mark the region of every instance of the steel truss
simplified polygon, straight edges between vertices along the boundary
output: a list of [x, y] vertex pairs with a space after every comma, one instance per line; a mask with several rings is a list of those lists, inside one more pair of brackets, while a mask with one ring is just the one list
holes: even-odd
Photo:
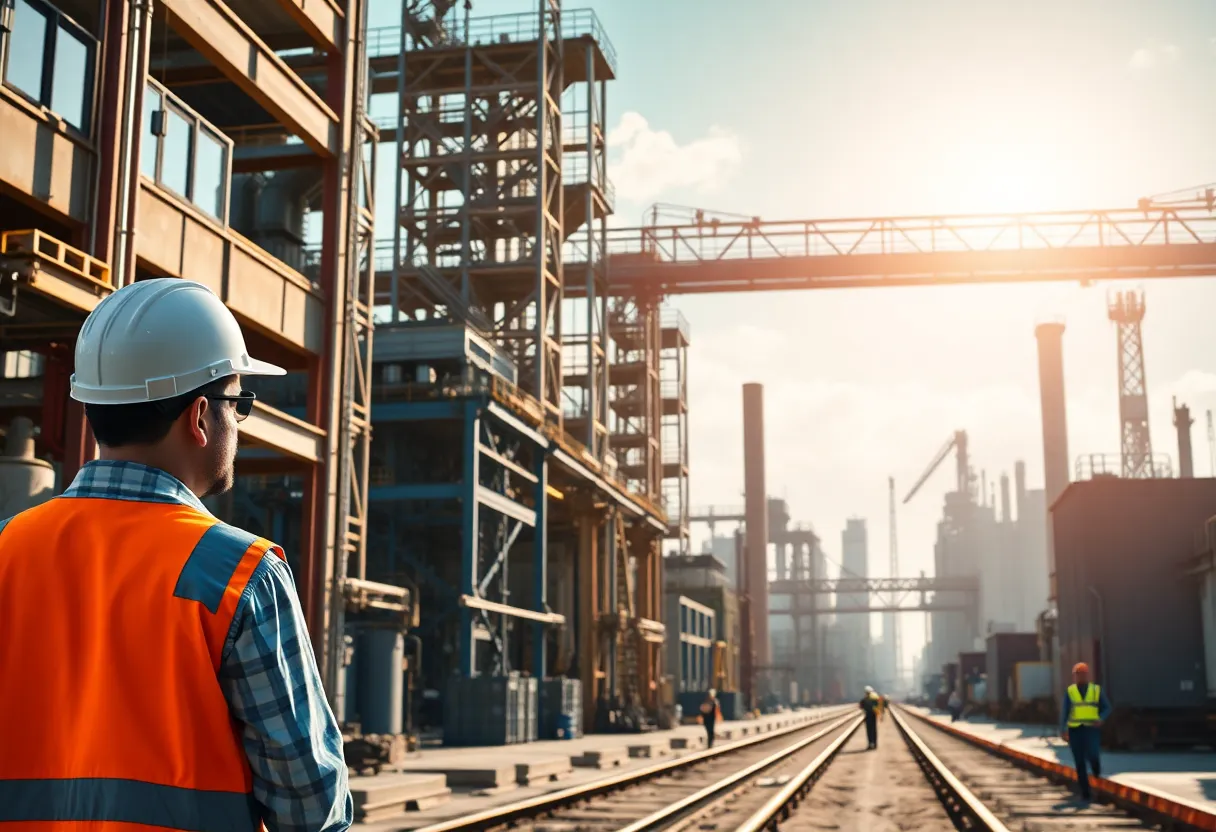
[[1208, 276], [1216, 273], [1216, 216], [1204, 207], [1145, 207], [1140, 209], [1001, 215], [970, 215], [778, 221], [713, 219], [629, 229], [612, 229], [609, 234], [610, 290], [615, 296], [647, 292], [667, 294], [1060, 280], [1087, 282], [1108, 279]]
[[[790, 604], [786, 609], [770, 609], [771, 614], [815, 615], [841, 613], [870, 612], [973, 610], [977, 608], [980, 588], [978, 577], [954, 577], [884, 578], [856, 578], [797, 580], [781, 580], [770, 582], [770, 595], [785, 595], [796, 599], [809, 596], [836, 595], [836, 606], [822, 607], [815, 605]], [[917, 604], [905, 604], [906, 599], [918, 595]], [[926, 597], [931, 593], [938, 595], [932, 601]], [[941, 593], [950, 593], [942, 598]]]
[[1122, 474], [1123, 478], [1153, 478], [1155, 471], [1148, 421], [1148, 402], [1141, 326], [1145, 312], [1144, 293], [1135, 291], [1115, 292], [1109, 300], [1108, 309], [1109, 318], [1117, 327], [1119, 373]]

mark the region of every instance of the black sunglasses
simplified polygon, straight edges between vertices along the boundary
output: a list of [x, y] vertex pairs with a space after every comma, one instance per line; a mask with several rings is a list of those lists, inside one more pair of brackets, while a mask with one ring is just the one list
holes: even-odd
[[253, 391], [242, 390], [238, 395], [207, 395], [204, 397], [211, 401], [230, 401], [235, 403], [236, 419], [237, 423], [243, 421], [251, 414], [256, 395]]

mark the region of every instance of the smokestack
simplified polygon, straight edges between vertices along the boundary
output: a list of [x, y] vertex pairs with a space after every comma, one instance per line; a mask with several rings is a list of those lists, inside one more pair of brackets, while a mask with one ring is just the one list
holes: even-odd
[[1174, 424], [1177, 430], [1179, 461], [1179, 478], [1189, 479], [1194, 477], [1191, 427], [1193, 420], [1190, 416], [1189, 408], [1185, 405], [1179, 406], [1175, 397], [1173, 401], [1174, 413]]
[[1024, 516], [1026, 495], [1025, 472], [1025, 464], [1022, 460], [1015, 463], [1015, 487], [1017, 519], [1020, 523]]
[[751, 383], [743, 385], [746, 551], [746, 586], [753, 635], [753, 652], [757, 666], [766, 667], [769, 663], [768, 593], [767, 556], [768, 534], [768, 504], [766, 488], [764, 428], [763, 388], [760, 384]]
[[1054, 581], [1055, 568], [1053, 535], [1051, 531], [1050, 508], [1069, 483], [1066, 408], [1062, 347], [1062, 338], [1065, 326], [1062, 322], [1048, 322], [1037, 326], [1035, 332], [1038, 344], [1045, 482], [1045, 501], [1048, 511], [1048, 570]]
[[1012, 523], [1011, 508], [1010, 482], [1007, 472], [1002, 472], [1000, 479], [1001, 507], [1001, 521], [1004, 523]]

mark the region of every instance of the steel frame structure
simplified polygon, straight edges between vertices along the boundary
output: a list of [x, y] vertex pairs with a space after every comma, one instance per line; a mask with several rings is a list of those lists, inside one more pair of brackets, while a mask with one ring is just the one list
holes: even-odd
[[662, 498], [664, 510], [668, 518], [668, 540], [675, 542], [674, 552], [683, 555], [691, 555], [690, 518], [690, 486], [688, 408], [688, 349], [690, 344], [688, 322], [678, 310], [667, 308], [660, 311], [661, 340], [659, 358], [662, 411], [659, 431], [662, 471]]
[[1094, 282], [1099, 280], [1210, 276], [1216, 273], [1216, 215], [1202, 207], [1146, 207], [1139, 209], [1000, 215], [972, 215], [776, 221], [716, 219], [609, 231], [610, 290], [616, 295], [643, 292], [674, 294], [828, 288], [1060, 281]]
[[1154, 474], [1153, 456], [1148, 421], [1148, 402], [1141, 326], [1145, 312], [1144, 293], [1136, 291], [1121, 291], [1113, 294], [1108, 300], [1108, 313], [1110, 320], [1116, 324], [1118, 351], [1120, 435], [1121, 441], [1122, 474], [1123, 478], [1152, 478]]

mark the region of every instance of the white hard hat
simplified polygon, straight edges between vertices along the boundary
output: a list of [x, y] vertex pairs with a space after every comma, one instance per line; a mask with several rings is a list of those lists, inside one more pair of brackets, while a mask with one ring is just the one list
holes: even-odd
[[130, 283], [102, 300], [86, 319], [80, 331], [75, 350], [75, 372], [71, 378], [71, 397], [86, 404], [115, 405], [163, 400], [195, 390], [212, 381], [231, 375], [254, 376], [285, 375], [285, 369], [250, 357], [238, 322], [222, 301], [204, 284], [175, 278], [157, 278]]
[[867, 685], [864, 688], [865, 692], [869, 693], [874, 692], [873, 686]]

